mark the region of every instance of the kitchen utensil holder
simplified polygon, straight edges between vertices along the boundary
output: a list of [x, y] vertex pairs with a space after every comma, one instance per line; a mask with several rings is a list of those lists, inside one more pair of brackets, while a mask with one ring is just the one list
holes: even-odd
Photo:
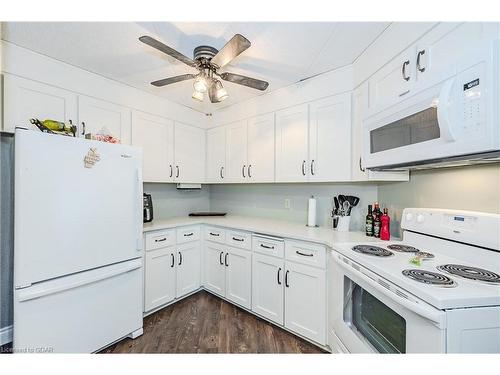
[[334, 219], [334, 226], [335, 230], [343, 232], [345, 232], [349, 231], [350, 222], [351, 216], [338, 216], [338, 222], [335, 228], [335, 216]]

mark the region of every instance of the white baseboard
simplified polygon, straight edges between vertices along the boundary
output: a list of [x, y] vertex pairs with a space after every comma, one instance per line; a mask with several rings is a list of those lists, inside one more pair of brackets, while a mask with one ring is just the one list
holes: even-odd
[[2, 345], [12, 342], [13, 328], [12, 324], [11, 326], [7, 326], [0, 329], [0, 345]]

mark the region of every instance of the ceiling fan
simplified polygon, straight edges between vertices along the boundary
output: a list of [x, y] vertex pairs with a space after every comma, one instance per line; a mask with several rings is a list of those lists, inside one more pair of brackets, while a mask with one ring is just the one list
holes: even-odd
[[193, 86], [194, 90], [192, 98], [196, 100], [203, 101], [204, 97], [204, 93], [208, 93], [208, 97], [212, 103], [217, 103], [225, 100], [229, 95], [218, 78], [262, 91], [266, 90], [269, 84], [268, 82], [237, 74], [226, 72], [219, 73], [219, 70], [229, 63], [235, 58], [251, 46], [251, 42], [241, 35], [236, 33], [224, 46], [220, 51], [213, 47], [203, 45], [195, 48], [193, 54], [193, 59], [189, 58], [177, 51], [157, 40], [149, 36], [141, 36], [138, 40], [182, 62], [187, 65], [198, 69], [199, 74], [185, 74], [150, 82], [153, 86], [160, 87], [186, 80], [195, 79]]

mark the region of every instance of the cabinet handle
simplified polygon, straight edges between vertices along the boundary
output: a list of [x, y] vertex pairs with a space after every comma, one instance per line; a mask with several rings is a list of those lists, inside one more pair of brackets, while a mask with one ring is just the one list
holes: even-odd
[[213, 236], [219, 237], [220, 235], [221, 234], [217, 233], [210, 232], [209, 234]]
[[222, 260], [222, 256], [224, 253], [225, 252], [220, 252], [219, 260], [220, 264], [220, 265], [224, 265], [223, 261]]
[[171, 257], [172, 261], [171, 264], [171, 268], [173, 268], [175, 264], [175, 257], [173, 253], [171, 253]]
[[274, 246], [270, 246], [262, 244], [260, 244], [261, 247], [267, 249], [271, 249], [271, 250], [275, 248]]
[[249, 165], [247, 169], [248, 176], [249, 178], [253, 177], [251, 175], [251, 169], [252, 165]]
[[224, 263], [226, 267], [230, 266], [228, 264], [228, 253], [226, 253], [225, 256]]
[[221, 166], [220, 171], [220, 176], [222, 180], [224, 177], [223, 173], [224, 167], [225, 166]]
[[306, 175], [305, 170], [305, 165], [306, 161], [305, 160], [302, 162], [302, 166], [301, 170], [302, 168], [302, 174], [305, 176]]
[[243, 165], [242, 170], [243, 179], [244, 178], [246, 178], [245, 173], [245, 169], [246, 165]]
[[296, 251], [296, 254], [303, 256], [309, 257], [313, 257], [315, 255], [313, 254], [309, 254], [303, 253], [299, 251]]
[[193, 235], [195, 233], [191, 232], [190, 233], [186, 233], [185, 232], [184, 237], [189, 237]]
[[159, 239], [155, 239], [155, 242], [161, 242], [166, 241], [166, 237]]
[[170, 163], [169, 168], [170, 166], [170, 176], [168, 177], [172, 178], [173, 176], [173, 167]]
[[287, 270], [285, 274], [285, 285], [288, 289], [289, 285], [288, 282], [288, 278], [289, 270]]
[[85, 135], [86, 131], [86, 127], [85, 122], [82, 122], [82, 133], [80, 134]]
[[407, 61], [403, 62], [402, 69], [402, 76], [405, 81], [409, 81], [410, 78], [411, 77], [406, 75], [406, 66], [410, 64], [410, 62], [409, 60], [405, 60]]
[[310, 168], [311, 174], [312, 175], [316, 174], [314, 172], [314, 165], [315, 161], [316, 160], [312, 159]]
[[176, 178], [179, 178], [180, 172], [179, 166], [177, 164], [176, 169]]
[[422, 67], [420, 63], [421, 56], [425, 54], [425, 49], [420, 51], [419, 51], [417, 55], [417, 59], [416, 63], [418, 71], [423, 72], [421, 73], [425, 72], [425, 67]]
[[180, 252], [178, 252], [179, 256], [179, 261], [178, 265], [180, 266], [182, 263], [182, 253]]
[[244, 241], [244, 239], [233, 237], [231, 238], [235, 241], [242, 242]]
[[359, 168], [361, 172], [365, 172], [366, 169], [362, 167], [362, 159], [360, 156], [359, 161]]
[[399, 94], [399, 97], [402, 97], [406, 95], [411, 91], [409, 90], [407, 90]]
[[280, 268], [279, 267], [277, 274], [277, 281], [278, 285], [282, 285], [282, 283], [280, 279], [280, 274], [282, 269]]

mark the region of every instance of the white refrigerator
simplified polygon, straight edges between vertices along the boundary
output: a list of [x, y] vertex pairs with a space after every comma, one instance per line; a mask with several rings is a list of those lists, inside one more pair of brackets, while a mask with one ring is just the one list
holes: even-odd
[[141, 150], [134, 147], [48, 134], [16, 128], [15, 139], [14, 259], [14, 306], [13, 347], [16, 352], [56, 352], [87, 353], [94, 352], [126, 336], [136, 337], [142, 333], [142, 182], [141, 172], [142, 158]]

